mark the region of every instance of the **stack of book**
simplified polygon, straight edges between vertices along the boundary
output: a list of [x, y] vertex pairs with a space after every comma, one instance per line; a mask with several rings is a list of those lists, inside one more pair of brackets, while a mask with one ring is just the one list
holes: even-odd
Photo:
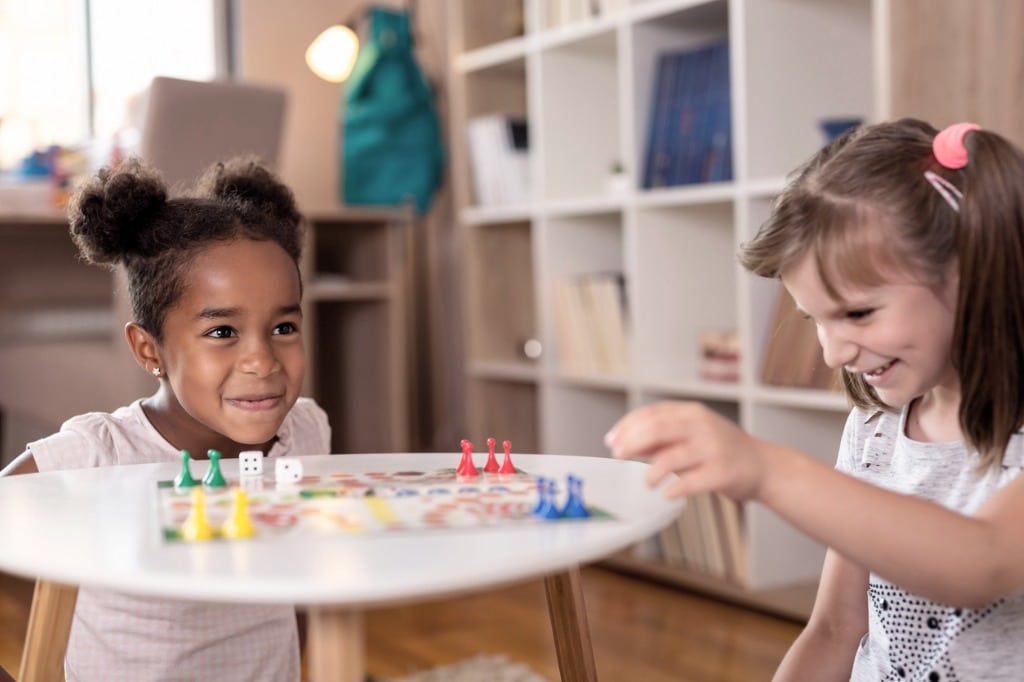
[[699, 338], [700, 350], [699, 375], [703, 380], [721, 382], [739, 382], [740, 369], [739, 342], [737, 332], [731, 329], [727, 330], [712, 329], [702, 331]]
[[767, 346], [763, 357], [761, 377], [763, 384], [788, 387], [835, 390], [839, 388], [838, 374], [825, 364], [814, 323], [800, 314], [792, 298], [784, 287], [780, 287], [773, 320], [771, 324]]
[[612, 272], [581, 275], [564, 278], [555, 282], [553, 294], [553, 316], [559, 364], [563, 371], [586, 374], [620, 374], [627, 371], [629, 352], [625, 284], [623, 274]]
[[517, 117], [496, 114], [471, 118], [467, 127], [469, 155], [473, 185], [478, 205], [484, 207], [519, 205], [527, 203], [530, 198], [529, 149], [526, 119]]
[[732, 152], [731, 107], [728, 40], [724, 40], [696, 49], [661, 53], [656, 60], [643, 172], [643, 187], [648, 189], [697, 183], [728, 181], [732, 179]]
[[746, 560], [743, 522], [741, 508], [735, 501], [714, 492], [688, 496], [686, 507], [676, 521], [663, 530], [658, 537], [663, 561], [668, 565], [686, 569], [724, 579], [733, 583], [743, 585], [746, 579]]

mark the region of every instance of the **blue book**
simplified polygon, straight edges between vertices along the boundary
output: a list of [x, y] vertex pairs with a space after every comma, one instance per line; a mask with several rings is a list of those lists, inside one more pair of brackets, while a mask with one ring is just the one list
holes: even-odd
[[675, 80], [671, 90], [672, 101], [669, 107], [668, 121], [666, 125], [666, 137], [664, 145], [665, 162], [658, 186], [670, 186], [674, 184], [674, 174], [680, 161], [679, 156], [693, 123], [693, 112], [690, 106], [688, 91], [695, 73], [695, 62], [693, 53], [688, 50], [675, 53], [673, 58], [676, 62]]
[[657, 60], [654, 86], [652, 90], [650, 120], [642, 186], [648, 188], [663, 186], [668, 182], [666, 170], [670, 161], [667, 151], [666, 143], [668, 135], [669, 117], [676, 77], [677, 61], [674, 53], [662, 53]]
[[706, 137], [707, 145], [704, 156], [701, 181], [708, 182], [718, 182], [731, 180], [733, 176], [732, 167], [732, 146], [731, 101], [729, 62], [729, 45], [726, 40], [716, 46], [711, 67], [711, 78], [712, 82], [709, 106], [709, 126]]
[[679, 142], [672, 170], [671, 185], [679, 185], [700, 182], [700, 167], [703, 156], [704, 141], [707, 124], [708, 99], [711, 71], [712, 47], [702, 47], [688, 53], [687, 60], [691, 66], [683, 88], [680, 117], [678, 121], [679, 129]]

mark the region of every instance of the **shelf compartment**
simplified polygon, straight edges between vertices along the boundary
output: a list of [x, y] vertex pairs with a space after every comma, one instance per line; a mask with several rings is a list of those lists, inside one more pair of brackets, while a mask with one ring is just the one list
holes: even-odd
[[550, 279], [599, 272], [623, 272], [623, 248], [622, 217], [618, 211], [586, 215], [553, 217], [546, 220], [544, 229], [545, 241], [544, 268]]
[[520, 37], [524, 35], [524, 0], [489, 0], [489, 2], [460, 2], [457, 11], [461, 13], [455, 17], [461, 30], [461, 52], [468, 53], [484, 50]]
[[[542, 440], [548, 453], [593, 456], [611, 456], [603, 441], [603, 436], [628, 410], [627, 394], [624, 390], [574, 387], [550, 383], [542, 388], [543, 407]], [[586, 428], [578, 427], [586, 424]]]
[[872, 0], [838, 0], [824, 3], [804, 0], [787, 0], [772, 3], [744, 2], [746, 43], [745, 70], [748, 178], [755, 179], [785, 175], [821, 147], [825, 140], [819, 126], [823, 118], [858, 116], [869, 122], [874, 116], [875, 77], [872, 38]]
[[315, 221], [315, 228], [306, 247], [308, 267], [306, 278], [311, 286], [327, 290], [348, 284], [367, 283], [379, 284], [393, 275], [391, 269], [397, 260], [393, 251], [397, 244], [389, 229], [381, 229], [381, 221], [335, 220], [320, 218]]
[[[750, 587], [759, 588], [779, 586], [788, 583], [816, 580], [820, 572], [825, 548], [788, 524], [764, 506], [747, 504], [745, 516], [748, 538], [748, 572]], [[830, 411], [813, 408], [755, 403], [745, 414], [745, 428], [764, 440], [797, 449], [830, 466], [834, 465], [847, 415], [846, 411]]]
[[[500, 443], [506, 439], [511, 441], [513, 457], [517, 453], [540, 453], [538, 420], [538, 389], [534, 382], [526, 381], [471, 378], [467, 383], [467, 393], [466, 400], [470, 430], [466, 437], [474, 443], [477, 450], [486, 447], [486, 438], [493, 437]], [[454, 443], [451, 447], [456, 451], [458, 444]]]
[[[462, 83], [461, 93], [465, 101], [466, 119], [463, 128], [452, 133], [460, 137], [455, 146], [465, 151], [466, 162], [458, 171], [465, 174], [465, 186], [471, 195], [474, 209], [485, 216], [494, 212], [528, 211], [532, 196], [530, 186], [531, 148], [535, 146], [527, 115], [526, 58], [520, 57], [511, 61], [499, 63], [467, 74]], [[520, 178], [516, 175], [522, 172], [523, 153], [513, 149], [508, 124], [510, 120], [526, 122], [526, 178]], [[519, 188], [525, 183], [525, 193]]]
[[542, 50], [540, 54], [540, 67], [544, 75], [540, 82], [541, 98], [539, 112], [543, 153], [541, 161], [544, 190], [542, 196], [543, 200], [598, 196], [606, 193], [608, 178], [614, 163], [624, 162], [620, 132], [620, 93], [617, 31], [608, 29], [582, 39]]
[[733, 232], [733, 202], [719, 202], [672, 208], [645, 208], [638, 212], [636, 240], [636, 262], [644, 265], [636, 269], [630, 297], [633, 328], [633, 356], [641, 383], [665, 382], [685, 385], [699, 382], [701, 353], [700, 333], [711, 330], [733, 330], [737, 328], [735, 247]]
[[[524, 353], [524, 343], [537, 337], [535, 306], [531, 224], [527, 222], [510, 222], [465, 228], [463, 265], [467, 270], [467, 281], [477, 283], [464, 291], [469, 318], [466, 325], [467, 356], [472, 361], [485, 361], [515, 363], [531, 362]], [[508, 287], [510, 281], [516, 281], [516, 286]]]
[[544, 222], [542, 251], [543, 289], [546, 300], [546, 320], [544, 337], [548, 346], [556, 350], [546, 366], [580, 377], [619, 377], [620, 384], [629, 366], [628, 282], [624, 278], [622, 215], [617, 212], [578, 216], [551, 218]]
[[[53, 306], [66, 307], [113, 307], [114, 279], [108, 269], [85, 263], [79, 258], [77, 248], [69, 236], [67, 225], [59, 223], [51, 224], [33, 223], [17, 224], [4, 224], [4, 247], [0, 254], [0, 308], [13, 307]], [[25, 254], [32, 254], [31, 258], [25, 258]]]
[[390, 306], [382, 302], [319, 302], [312, 307], [315, 320], [312, 356], [316, 362], [308, 367], [313, 390], [318, 402], [331, 417], [332, 433], [331, 453], [377, 452], [399, 450], [404, 443], [403, 425], [407, 417], [408, 397], [401, 389], [401, 374], [406, 368], [393, 366], [393, 350], [388, 344], [400, 342], [393, 329]]
[[479, 115], [501, 114], [525, 117], [527, 113], [526, 68], [525, 59], [521, 57], [509, 61], [489, 66], [467, 74], [465, 81], [466, 111], [468, 121]]
[[23, 221], [12, 217], [3, 227], [4, 248], [0, 253], [0, 343], [24, 343], [92, 340], [112, 342], [122, 334], [120, 327], [127, 319], [121, 320], [114, 299], [115, 278], [108, 269], [88, 264], [81, 260], [64, 224], [55, 215], [53, 224], [41, 219]]
[[661, 54], [701, 48], [728, 37], [729, 19], [728, 3], [722, 0], [687, 4], [675, 3], [662, 3], [657, 7], [644, 5], [642, 14], [645, 18], [632, 25], [632, 72], [634, 86], [632, 95], [634, 111], [633, 122], [633, 135], [635, 154], [634, 165], [637, 186], [642, 187], [645, 167], [650, 147], [657, 83], [658, 59]]

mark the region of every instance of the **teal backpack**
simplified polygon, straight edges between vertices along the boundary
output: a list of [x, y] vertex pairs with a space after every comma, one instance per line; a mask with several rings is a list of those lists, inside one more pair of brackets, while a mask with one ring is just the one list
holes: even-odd
[[346, 84], [343, 111], [343, 136], [339, 143], [343, 151], [343, 165], [340, 192], [344, 203], [394, 206], [412, 202], [420, 214], [425, 214], [442, 179], [444, 156], [433, 93], [413, 55], [413, 43], [408, 13], [376, 7], [369, 10], [371, 39], [361, 47], [354, 69]]

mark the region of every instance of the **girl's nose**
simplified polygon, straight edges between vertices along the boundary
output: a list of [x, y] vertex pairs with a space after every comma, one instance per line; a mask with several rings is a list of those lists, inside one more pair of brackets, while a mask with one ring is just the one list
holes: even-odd
[[853, 364], [857, 354], [857, 345], [851, 340], [829, 326], [819, 324], [817, 328], [817, 336], [822, 349], [823, 357], [826, 365], [833, 369], [837, 369], [845, 365]]
[[239, 369], [246, 373], [264, 376], [271, 373], [278, 364], [271, 344], [265, 339], [251, 339], [245, 346], [239, 361]]

